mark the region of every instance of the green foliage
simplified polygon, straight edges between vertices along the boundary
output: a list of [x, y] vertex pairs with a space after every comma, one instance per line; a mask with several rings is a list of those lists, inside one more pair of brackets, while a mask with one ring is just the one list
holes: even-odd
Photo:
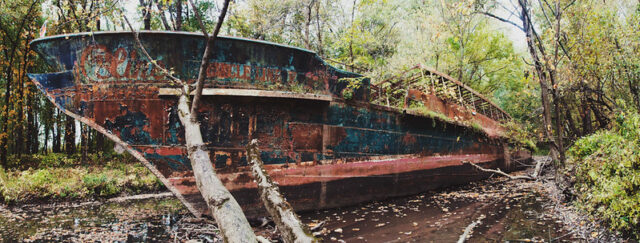
[[342, 90], [342, 95], [344, 99], [349, 100], [353, 98], [353, 96], [357, 90], [361, 87], [365, 78], [366, 77], [359, 77], [355, 78], [342, 78], [338, 81], [341, 82], [347, 83], [347, 87]]
[[575, 168], [575, 188], [578, 193], [578, 206], [597, 217], [606, 220], [612, 229], [628, 233], [640, 239], [640, 231], [636, 230], [640, 228], [640, 114], [633, 112], [619, 112], [616, 118], [616, 124], [613, 129], [599, 131], [592, 135], [580, 139], [569, 149], [568, 156], [569, 165]]
[[505, 135], [509, 140], [510, 143], [520, 147], [523, 147], [533, 151], [537, 151], [538, 149], [535, 142], [535, 137], [530, 133], [524, 129], [521, 124], [510, 120], [504, 124], [506, 131]]
[[127, 158], [117, 157], [107, 161], [99, 159], [94, 161], [101, 163], [84, 164], [65, 155], [52, 153], [44, 156], [33, 156], [32, 160], [40, 161], [39, 166], [31, 167], [24, 170], [7, 170], [0, 168], [0, 192], [1, 200], [8, 203], [17, 203], [38, 200], [55, 200], [84, 199], [98, 197], [110, 197], [125, 193], [130, 194], [139, 193], [143, 191], [154, 191], [164, 188], [157, 178], [143, 166]]

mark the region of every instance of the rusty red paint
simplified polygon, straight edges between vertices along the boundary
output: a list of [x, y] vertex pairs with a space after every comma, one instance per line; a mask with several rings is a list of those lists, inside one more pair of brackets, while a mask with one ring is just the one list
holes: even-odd
[[[212, 59], [206, 70], [207, 77], [206, 88], [230, 90], [203, 98], [198, 117], [203, 135], [213, 163], [221, 178], [246, 209], [259, 209], [254, 184], [246, 165], [245, 146], [253, 138], [260, 140], [261, 157], [273, 178], [281, 185], [286, 196], [296, 209], [303, 210], [344, 205], [391, 196], [404, 195], [441, 186], [465, 182], [485, 177], [459, 161], [466, 160], [492, 167], [512, 168], [504, 154], [507, 147], [498, 122], [480, 114], [474, 116], [462, 107], [420, 90], [409, 90], [409, 98], [423, 103], [426, 108], [442, 112], [448, 116], [475, 121], [496, 133], [483, 134], [463, 126], [384, 106], [369, 103], [369, 86], [366, 78], [351, 100], [342, 99], [342, 91], [347, 85], [339, 79], [360, 76], [330, 67], [312, 52], [272, 44], [222, 37], [218, 43], [216, 59]], [[74, 77], [55, 75], [33, 76], [34, 81], [41, 83], [40, 88], [62, 108], [81, 115], [131, 144], [147, 158], [170, 182], [168, 186], [177, 190], [191, 202], [206, 208], [198, 194], [184, 146], [184, 136], [177, 114], [175, 95], [161, 95], [160, 90], [172, 87], [171, 83], [159, 74], [139, 53], [130, 33], [94, 33], [90, 40], [86, 34], [38, 40], [32, 44], [53, 66], [62, 67]], [[191, 82], [200, 58], [196, 54], [203, 45], [202, 37], [197, 35], [169, 33], [141, 33], [142, 42], [158, 57], [160, 66], [175, 67], [176, 75]], [[512, 154], [525, 158], [529, 155], [517, 152]], [[71, 53], [60, 53], [61, 46]]]

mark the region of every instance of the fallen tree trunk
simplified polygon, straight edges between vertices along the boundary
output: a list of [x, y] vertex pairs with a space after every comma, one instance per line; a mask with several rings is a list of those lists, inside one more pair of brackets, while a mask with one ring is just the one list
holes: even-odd
[[[232, 195], [217, 176], [212, 164], [201, 134], [200, 125], [197, 119], [197, 109], [204, 83], [204, 69], [207, 65], [212, 46], [220, 29], [228, 8], [229, 0], [225, 0], [224, 5], [212, 36], [208, 36], [199, 13], [195, 11], [197, 19], [201, 26], [206, 44], [196, 84], [196, 93], [191, 102], [189, 98], [190, 91], [189, 84], [174, 76], [166, 69], [158, 64], [147, 52], [127, 18], [122, 15], [134, 35], [135, 40], [145, 57], [168, 78], [174, 83], [182, 86], [182, 93], [179, 98], [178, 105], [178, 114], [181, 122], [184, 127], [186, 146], [197, 186], [211, 213], [219, 226], [224, 242], [248, 242], [255, 243], [257, 239], [240, 206]], [[189, 1], [194, 7], [193, 2]]]
[[301, 222], [291, 206], [281, 194], [277, 185], [266, 172], [261, 161], [256, 139], [253, 139], [247, 147], [247, 159], [250, 163], [255, 180], [258, 186], [258, 190], [265, 207], [275, 222], [284, 242], [319, 242], [310, 232], [307, 226]]
[[209, 153], [205, 149], [205, 145], [203, 141], [200, 129], [200, 123], [193, 121], [188, 101], [189, 88], [188, 84], [184, 84], [184, 93], [179, 97], [178, 109], [179, 117], [184, 127], [185, 133], [186, 146], [197, 186], [220, 229], [223, 238], [225, 242], [257, 242], [256, 237], [241, 208], [235, 199], [217, 176], [210, 159]]

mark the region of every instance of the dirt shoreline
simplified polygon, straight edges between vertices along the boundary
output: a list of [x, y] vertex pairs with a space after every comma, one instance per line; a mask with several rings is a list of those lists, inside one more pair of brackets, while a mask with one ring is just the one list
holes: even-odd
[[[496, 177], [460, 186], [400, 198], [364, 203], [348, 207], [300, 213], [302, 220], [318, 230], [314, 233], [326, 242], [456, 242], [468, 225], [481, 218], [480, 223], [469, 234], [468, 242], [524, 241], [539, 242], [545, 241], [568, 242], [620, 242], [624, 240], [608, 232], [599, 222], [592, 222], [574, 208], [560, 202], [560, 192], [549, 172], [538, 181], [512, 180], [502, 177]], [[199, 220], [192, 217], [169, 192], [128, 196], [94, 201], [30, 204], [15, 206], [0, 205], [0, 212], [9, 224], [33, 220], [32, 224], [39, 224], [41, 219], [48, 223], [58, 214], [70, 214], [60, 225], [43, 225], [31, 234], [23, 234], [20, 229], [5, 225], [14, 236], [0, 233], [0, 239], [13, 239], [22, 235], [29, 236], [28, 240], [50, 239], [79, 240], [100, 237], [116, 240], [139, 239], [171, 240], [184, 241], [190, 239], [215, 242], [219, 240], [216, 227], [210, 220]], [[272, 222], [254, 222], [254, 230], [260, 235], [277, 241], [278, 236]], [[114, 228], [118, 228], [118, 234], [111, 234]], [[531, 171], [521, 171], [513, 174], [523, 174]], [[4, 219], [0, 218], [0, 229], [5, 230], [1, 224]]]
[[456, 242], [467, 226], [480, 218], [484, 218], [478, 226], [473, 229], [468, 240], [472, 242], [518, 241], [571, 241], [580, 240], [574, 236], [563, 222], [545, 202], [545, 195], [536, 190], [543, 185], [534, 181], [511, 180], [501, 177], [472, 183], [471, 184], [403, 198], [398, 198], [380, 202], [376, 202], [340, 209], [328, 210], [302, 215], [303, 219], [312, 224], [321, 222], [325, 223], [320, 235], [325, 241], [366, 242]]

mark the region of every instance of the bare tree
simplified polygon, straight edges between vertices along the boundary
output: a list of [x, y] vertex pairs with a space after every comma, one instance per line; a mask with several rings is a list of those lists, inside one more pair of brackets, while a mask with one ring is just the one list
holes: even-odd
[[[563, 129], [561, 115], [562, 114], [558, 88], [557, 87], [557, 75], [556, 68], [561, 59], [560, 52], [561, 50], [565, 56], [569, 57], [566, 49], [560, 39], [560, 22], [563, 10], [572, 5], [575, 1], [571, 2], [566, 6], [560, 6], [557, 0], [554, 7], [545, 0], [538, 0], [548, 25], [554, 29], [555, 35], [551, 52], [547, 48], [536, 30], [532, 17], [531, 5], [528, 0], [515, 0], [518, 2], [513, 11], [499, 3], [496, 3], [513, 15], [517, 16], [521, 22], [521, 25], [507, 18], [503, 18], [487, 11], [482, 12], [484, 15], [509, 24], [514, 26], [523, 31], [526, 37], [527, 47], [533, 61], [533, 65], [541, 88], [541, 101], [543, 108], [543, 116], [544, 132], [551, 144], [551, 156], [556, 161], [564, 162]], [[552, 117], [551, 113], [552, 111], [551, 103], [553, 104], [555, 120], [555, 137], [553, 132]], [[546, 12], [545, 7], [550, 10], [550, 14]]]

